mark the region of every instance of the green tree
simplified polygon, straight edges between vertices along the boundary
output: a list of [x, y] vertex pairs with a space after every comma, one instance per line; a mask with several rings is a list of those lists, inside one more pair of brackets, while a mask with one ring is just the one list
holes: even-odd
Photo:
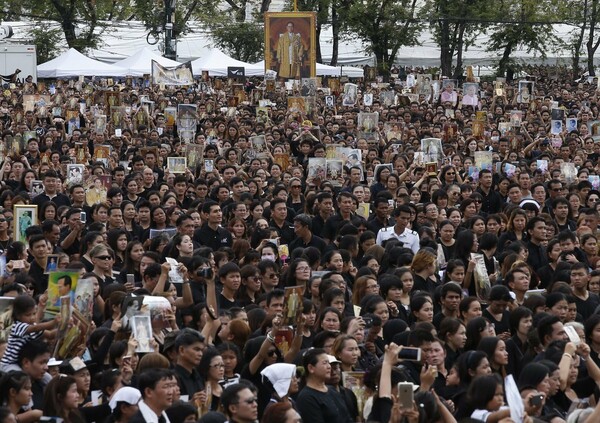
[[0, 7], [4, 10], [9, 10], [8, 17], [15, 19], [30, 18], [40, 20], [53, 21], [59, 24], [68, 46], [83, 52], [87, 49], [96, 47], [104, 30], [110, 26], [112, 20], [119, 20], [124, 18], [130, 9], [129, 2], [109, 0], [0, 0]]
[[511, 78], [514, 71], [514, 62], [511, 57], [512, 54], [519, 45], [526, 48], [528, 52], [537, 51], [544, 58], [549, 47], [559, 45], [559, 41], [553, 33], [552, 23], [556, 16], [556, 9], [551, 0], [542, 1], [530, 0], [508, 0], [498, 4], [497, 14], [494, 20], [498, 23], [492, 25], [490, 29], [490, 42], [488, 46], [488, 51], [501, 51], [501, 57], [498, 64], [498, 75], [506, 75]]
[[345, 24], [345, 31], [348, 36], [356, 37], [367, 44], [367, 51], [375, 56], [380, 73], [387, 74], [395, 61], [399, 49], [404, 46], [418, 45], [418, 37], [423, 25], [417, 18], [419, 11], [417, 0], [362, 0], [350, 3], [347, 12], [338, 7], [338, 13], [343, 14], [342, 20]]
[[59, 47], [61, 40], [61, 30], [52, 26], [46, 22], [37, 22], [33, 29], [29, 31], [28, 35], [33, 41], [33, 43], [36, 47], [36, 51], [37, 63], [40, 64], [48, 61], [58, 56], [59, 52]]
[[[490, 2], [483, 0], [431, 0], [426, 7], [431, 11], [430, 18], [430, 28], [440, 49], [440, 67], [443, 75], [455, 78], [463, 74], [463, 52], [474, 43], [477, 37], [482, 31], [484, 26], [481, 22], [489, 12]], [[453, 59], [456, 58], [456, 65], [453, 70]]]
[[[315, 33], [317, 42], [316, 43], [316, 62], [323, 63], [322, 53], [320, 45], [320, 38], [323, 26], [328, 23], [328, 21], [334, 14], [336, 7], [331, 5], [334, 0], [297, 0], [298, 11], [313, 11], [317, 12]], [[336, 41], [339, 43], [339, 36], [336, 40], [334, 37], [334, 49], [336, 46]], [[330, 8], [332, 12], [330, 16]], [[335, 59], [337, 62], [337, 54]]]
[[[191, 30], [190, 25], [192, 21], [207, 22], [219, 15], [217, 8], [218, 4], [216, 0], [177, 0], [175, 4], [175, 15], [173, 21], [173, 36], [177, 38], [186, 34]], [[147, 30], [157, 39], [164, 30], [166, 22], [166, 11], [165, 0], [153, 0], [153, 7], [150, 5], [148, 0], [134, 0], [132, 18], [143, 22]]]
[[595, 76], [595, 72], [593, 59], [600, 45], [600, 35], [598, 32], [598, 25], [600, 22], [600, 0], [578, 0], [568, 4], [562, 14], [566, 22], [579, 28], [572, 34], [569, 45], [571, 48], [573, 56], [573, 74], [577, 76], [580, 72], [579, 65], [582, 53], [586, 54], [587, 58], [586, 66], [590, 76]]
[[252, 63], [260, 61], [263, 57], [264, 51], [264, 30], [262, 26], [256, 23], [248, 22], [231, 22], [218, 25], [211, 26], [212, 37], [215, 46], [225, 51], [231, 56], [239, 60]]

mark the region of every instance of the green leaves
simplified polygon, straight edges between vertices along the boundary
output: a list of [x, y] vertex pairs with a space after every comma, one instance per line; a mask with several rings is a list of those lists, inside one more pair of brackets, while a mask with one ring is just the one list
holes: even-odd
[[[350, 2], [344, 15], [340, 16], [341, 21], [345, 22], [344, 31], [346, 36], [361, 39], [366, 45], [366, 50], [374, 54], [380, 71], [384, 73], [391, 68], [400, 48], [404, 46], [410, 46], [418, 44], [418, 37], [424, 24], [417, 18], [420, 11], [417, 5], [417, 0], [365, 0]], [[343, 12], [338, 9], [339, 14]]]
[[212, 36], [215, 45], [236, 59], [246, 62], [252, 63], [260, 61], [263, 57], [264, 49], [264, 30], [261, 24], [248, 22], [230, 22], [219, 25], [212, 26]]

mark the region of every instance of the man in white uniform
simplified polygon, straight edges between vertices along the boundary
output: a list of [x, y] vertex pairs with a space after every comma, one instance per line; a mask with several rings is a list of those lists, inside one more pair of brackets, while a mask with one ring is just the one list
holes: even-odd
[[411, 216], [411, 210], [409, 206], [405, 205], [400, 205], [393, 211], [393, 216], [396, 220], [396, 224], [390, 227], [386, 227], [378, 231], [376, 241], [377, 245], [381, 245], [386, 241], [392, 238], [394, 238], [402, 242], [403, 246], [412, 250], [416, 254], [420, 247], [420, 240], [418, 234], [407, 227]]

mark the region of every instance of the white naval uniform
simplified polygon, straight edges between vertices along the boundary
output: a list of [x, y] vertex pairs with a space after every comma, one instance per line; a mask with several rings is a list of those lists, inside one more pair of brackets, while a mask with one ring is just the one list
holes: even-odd
[[391, 227], [386, 227], [378, 231], [376, 241], [377, 245], [382, 245], [384, 241], [394, 238], [402, 242], [404, 247], [409, 248], [416, 254], [420, 248], [420, 239], [417, 233], [406, 227], [402, 234], [397, 234], [395, 231], [395, 226], [389, 226]]

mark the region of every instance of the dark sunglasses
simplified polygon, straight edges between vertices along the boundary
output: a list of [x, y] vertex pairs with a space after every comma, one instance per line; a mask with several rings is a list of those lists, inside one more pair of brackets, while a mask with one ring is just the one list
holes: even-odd
[[107, 261], [112, 259], [112, 256], [98, 256], [94, 257], [94, 258]]

